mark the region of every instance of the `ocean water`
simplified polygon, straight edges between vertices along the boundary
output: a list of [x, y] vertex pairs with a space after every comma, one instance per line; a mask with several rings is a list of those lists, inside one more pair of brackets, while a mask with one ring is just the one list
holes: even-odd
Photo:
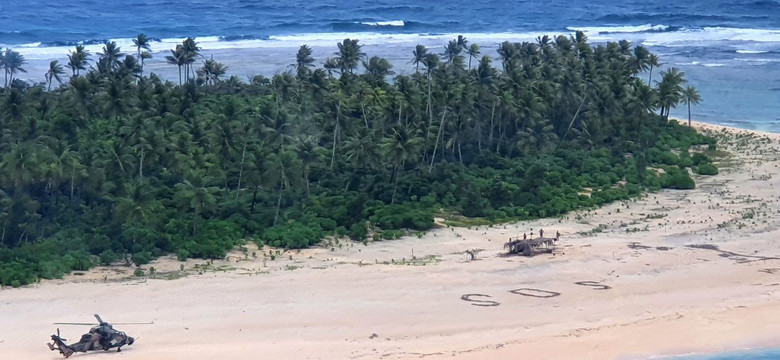
[[[177, 69], [165, 64], [164, 55], [186, 36], [195, 36], [207, 57], [212, 56], [229, 67], [228, 74], [246, 77], [257, 74], [268, 75], [287, 70], [299, 45], [312, 45], [315, 57], [321, 62], [335, 51], [335, 44], [347, 37], [360, 39], [366, 53], [385, 57], [393, 63], [396, 74], [415, 71], [409, 61], [414, 46], [419, 43], [441, 52], [447, 41], [460, 34], [481, 46], [483, 54], [494, 55], [497, 44], [503, 41], [532, 41], [539, 35], [571, 34], [582, 29], [594, 43], [625, 39], [644, 45], [660, 55], [665, 68], [675, 66], [685, 72], [690, 83], [699, 89], [704, 101], [692, 108], [693, 117], [702, 121], [745, 128], [780, 132], [780, 0], [664, 0], [516, 1], [494, 0], [467, 1], [459, 0], [355, 0], [351, 1], [313, 0], [272, 1], [268, 0], [5, 0], [0, 3], [0, 47], [10, 47], [26, 56], [28, 73], [20, 77], [30, 81], [42, 81], [50, 60], [67, 61], [66, 54], [77, 44], [85, 44], [92, 53], [99, 52], [105, 40], [115, 40], [127, 54], [135, 52], [131, 39], [141, 31], [152, 38], [153, 59], [147, 63], [147, 69], [171, 80], [175, 79]], [[672, 116], [687, 117], [687, 108], [682, 106], [672, 112]]]
[[747, 350], [723, 353], [702, 355], [691, 355], [679, 356], [664, 358], [666, 360], [776, 360], [780, 359], [780, 349], [755, 349], [753, 350]]

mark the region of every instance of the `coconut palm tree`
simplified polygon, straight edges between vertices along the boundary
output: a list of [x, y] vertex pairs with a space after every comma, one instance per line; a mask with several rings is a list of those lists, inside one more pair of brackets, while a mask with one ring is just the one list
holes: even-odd
[[650, 67], [650, 52], [642, 45], [634, 47], [633, 55], [629, 59], [629, 66], [635, 75], [640, 72], [648, 70]]
[[407, 161], [414, 159], [419, 152], [422, 139], [412, 130], [400, 124], [392, 127], [390, 136], [383, 139], [380, 146], [383, 155], [387, 161], [393, 164], [393, 176], [394, 180], [393, 191], [391, 198], [391, 203], [394, 203], [399, 178]]
[[13, 79], [15, 74], [19, 72], [25, 73], [27, 72], [22, 66], [26, 64], [26, 60], [23, 55], [17, 52], [10, 49], [11, 48], [6, 48], [4, 52], [0, 56], [0, 67], [2, 67], [5, 73], [5, 87], [7, 87], [13, 83]]
[[226, 73], [227, 67], [220, 63], [216, 61], [212, 58], [207, 60], [203, 62], [203, 66], [197, 70], [198, 77], [203, 79], [207, 85], [215, 85], [219, 81], [219, 77]]
[[296, 62], [294, 65], [299, 78], [300, 78], [307, 74], [311, 71], [310, 68], [314, 67], [314, 62], [315, 60], [312, 56], [312, 50], [309, 46], [304, 44], [299, 49], [296, 55]]
[[168, 64], [176, 65], [178, 67], [179, 83], [182, 86], [182, 67], [186, 65], [187, 58], [184, 50], [181, 45], [177, 45], [175, 49], [169, 50], [171, 51], [171, 55], [166, 56], [166, 60]]
[[468, 41], [465, 36], [462, 35], [458, 35], [458, 36], [455, 41], [456, 41], [457, 46], [462, 50], [467, 50], [468, 48]]
[[194, 78], [195, 72], [193, 68], [192, 70], [192, 65], [200, 55], [200, 51], [201, 49], [196, 41], [192, 37], [188, 37], [184, 39], [181, 45], [184, 53], [185, 67], [185, 75], [187, 81], [189, 82], [191, 74]]
[[668, 117], [671, 108], [675, 108], [677, 104], [681, 103], [683, 89], [682, 84], [688, 81], [684, 79], [684, 73], [680, 71], [675, 66], [665, 72], [661, 72], [662, 79], [658, 86], [660, 111], [660, 115]]
[[701, 96], [696, 88], [688, 84], [681, 93], [682, 97], [682, 101], [686, 103], [688, 108], [688, 125], [691, 126], [691, 104], [699, 104], [701, 100]]
[[366, 70], [366, 75], [378, 84], [384, 82], [386, 77], [395, 74], [391, 70], [392, 66], [386, 59], [375, 56], [373, 56], [367, 61], [363, 60], [362, 63]]
[[69, 61], [67, 65], [72, 71], [73, 76], [79, 76], [80, 70], [86, 70], [86, 65], [88, 64], [88, 60], [91, 55], [90, 55], [89, 51], [85, 49], [84, 45], [78, 45], [75, 47], [75, 51], [70, 52], [68, 56]]
[[443, 55], [447, 60], [447, 64], [452, 63], [455, 58], [459, 56], [463, 49], [463, 47], [455, 40], [450, 40], [446, 46]]
[[45, 75], [45, 78], [48, 84], [47, 91], [51, 91], [50, 90], [53, 80], [57, 80], [60, 85], [62, 84], [62, 77], [65, 73], [63, 66], [58, 63], [58, 60], [54, 60], [50, 62], [50, 66], [48, 70]]
[[137, 36], [133, 41], [133, 42], [137, 49], [137, 58], [140, 62], [141, 60], [141, 49], [145, 49], [147, 51], [151, 52], [151, 48], [148, 37], [143, 33], [141, 33], [137, 35]]
[[103, 52], [98, 54], [100, 57], [99, 61], [104, 65], [107, 72], [112, 72], [116, 70], [121, 64], [121, 58], [125, 55], [121, 52], [121, 48], [113, 40], [108, 42], [104, 43]]
[[147, 51], [144, 51], [140, 53], [141, 75], [143, 73], [143, 69], [145, 62], [145, 60], [153, 58], [151, 53]]
[[648, 84], [652, 84], [652, 77], [653, 69], [658, 67], [662, 64], [659, 59], [657, 55], [651, 53], [651, 54], [648, 55], [646, 63], [649, 68], [649, 73]]
[[480, 49], [478, 45], [474, 43], [472, 43], [466, 50], [467, 53], [469, 57], [468, 67], [469, 71], [471, 69], [471, 65], [472, 59], [475, 59], [479, 57], [480, 53]]
[[416, 66], [416, 72], [419, 72], [419, 66], [420, 64], [425, 62], [425, 59], [427, 54], [427, 50], [428, 50], [424, 45], [418, 44], [413, 52], [413, 58], [411, 62]]
[[341, 71], [342, 75], [346, 73], [352, 74], [357, 67], [361, 59], [366, 55], [361, 51], [362, 45], [358, 44], [358, 39], [344, 39], [343, 42], [338, 44], [338, 51], [335, 53], [337, 62]]

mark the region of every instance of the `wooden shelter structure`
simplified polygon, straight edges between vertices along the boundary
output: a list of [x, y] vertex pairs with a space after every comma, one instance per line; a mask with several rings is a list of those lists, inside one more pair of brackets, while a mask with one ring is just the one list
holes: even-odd
[[523, 238], [517, 237], [510, 238], [509, 241], [504, 244], [504, 248], [508, 254], [515, 254], [527, 256], [533, 256], [539, 253], [552, 253], [555, 245], [559, 238], [559, 233], [556, 232], [556, 237], [552, 238], [541, 236], [537, 238], [527, 239], [525, 235]]

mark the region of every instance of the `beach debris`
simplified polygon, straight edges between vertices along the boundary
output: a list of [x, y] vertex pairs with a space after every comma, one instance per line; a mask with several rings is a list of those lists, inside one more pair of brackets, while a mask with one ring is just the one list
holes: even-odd
[[376, 333], [372, 333], [369, 337], [369, 339], [373, 339], [378, 337], [378, 334]]
[[650, 246], [642, 245], [641, 243], [637, 242], [632, 242], [630, 243], [629, 243], [628, 247], [635, 250], [643, 250], [652, 248]]
[[484, 249], [469, 249], [464, 252], [464, 253], [470, 256], [470, 261], [473, 261], [477, 259], [477, 257], [478, 253], [482, 251]]

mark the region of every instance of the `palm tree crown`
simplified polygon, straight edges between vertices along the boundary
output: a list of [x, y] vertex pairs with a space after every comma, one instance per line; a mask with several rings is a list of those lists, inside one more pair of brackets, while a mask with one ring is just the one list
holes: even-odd
[[28, 72], [22, 67], [26, 63], [26, 59], [19, 53], [8, 48], [6, 48], [0, 55], [0, 67], [2, 67], [5, 73], [5, 87], [9, 87], [9, 84], [13, 83], [13, 78], [16, 73], [20, 72], [24, 73]]
[[85, 49], [84, 45], [78, 45], [75, 47], [75, 51], [71, 51], [68, 56], [68, 62], [67, 66], [72, 69], [73, 76], [79, 76], [80, 70], [86, 70], [86, 65], [88, 64], [88, 60], [91, 55], [88, 50]]
[[54, 60], [50, 62], [50, 66], [48, 70], [45, 75], [46, 80], [48, 84], [47, 91], [50, 91], [53, 80], [57, 80], [58, 84], [62, 84], [62, 77], [65, 73], [63, 66], [59, 64], [58, 60]]

